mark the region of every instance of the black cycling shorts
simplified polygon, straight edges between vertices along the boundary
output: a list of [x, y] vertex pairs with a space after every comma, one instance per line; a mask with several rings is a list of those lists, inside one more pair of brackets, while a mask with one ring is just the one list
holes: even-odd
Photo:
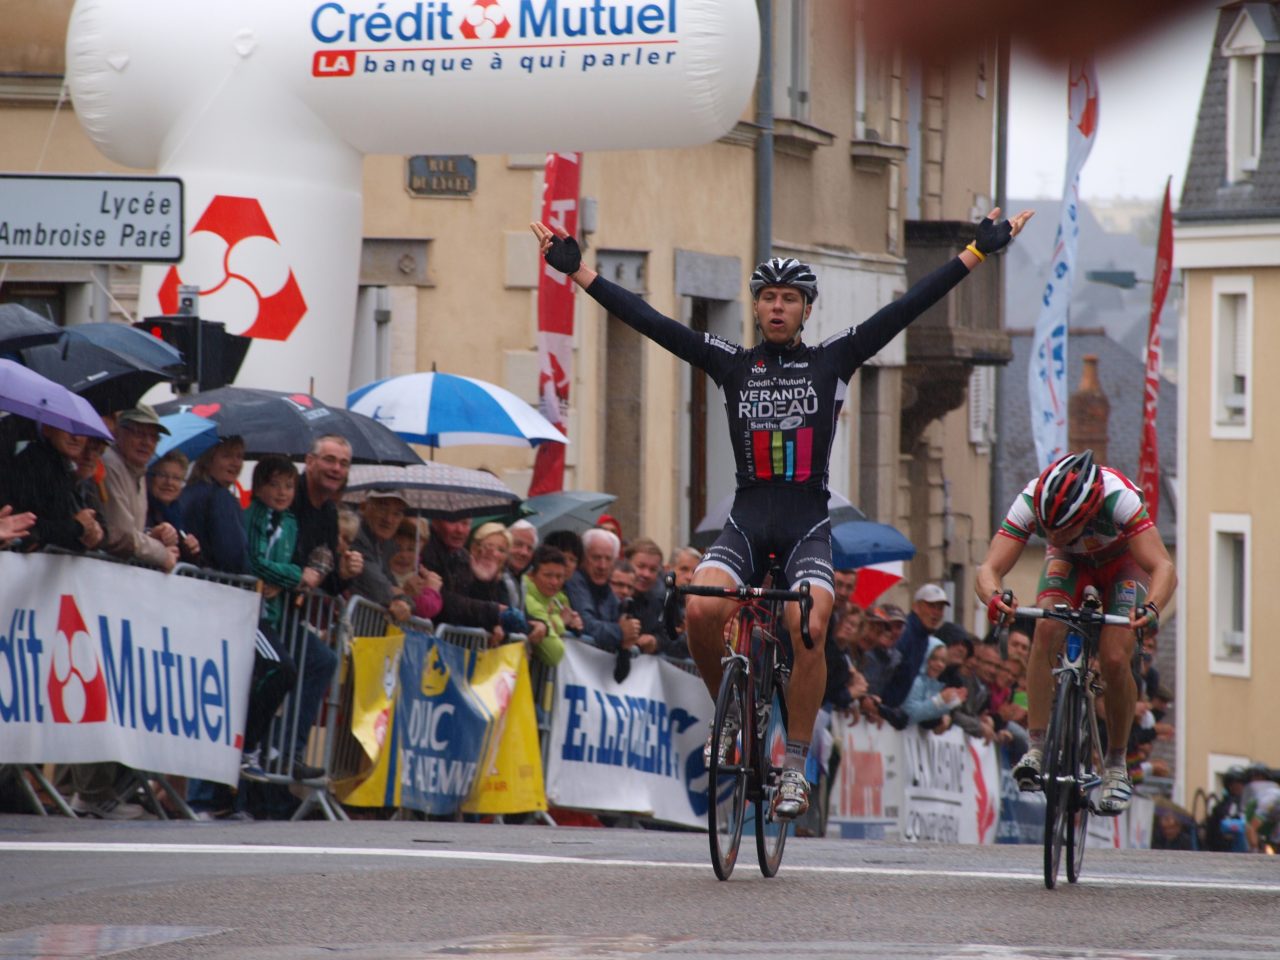
[[706, 567], [724, 570], [740, 585], [759, 586], [772, 565], [771, 557], [776, 557], [785, 574], [786, 584], [773, 584], [779, 588], [795, 588], [805, 581], [835, 596], [827, 491], [793, 486], [771, 485], [738, 489], [727, 524], [715, 542], [705, 553], [698, 569]]

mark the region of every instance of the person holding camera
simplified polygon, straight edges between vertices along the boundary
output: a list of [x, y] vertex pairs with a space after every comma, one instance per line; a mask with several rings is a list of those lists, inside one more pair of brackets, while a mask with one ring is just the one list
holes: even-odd
[[620, 552], [620, 541], [613, 532], [594, 527], [583, 534], [583, 562], [564, 586], [571, 606], [582, 617], [586, 638], [598, 648], [615, 653], [624, 647], [629, 650], [640, 638], [640, 621], [634, 617], [623, 615], [620, 599], [611, 586], [614, 565]]

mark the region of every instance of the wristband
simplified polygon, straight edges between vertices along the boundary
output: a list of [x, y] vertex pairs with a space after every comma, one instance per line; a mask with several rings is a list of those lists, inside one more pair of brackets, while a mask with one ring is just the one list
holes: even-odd
[[984, 262], [987, 256], [981, 252], [976, 245], [976, 242], [970, 242], [964, 249], [975, 255], [980, 262]]

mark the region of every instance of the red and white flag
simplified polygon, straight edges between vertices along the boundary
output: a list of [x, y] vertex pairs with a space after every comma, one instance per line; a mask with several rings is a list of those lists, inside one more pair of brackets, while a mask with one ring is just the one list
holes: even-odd
[[1170, 185], [1167, 180], [1162, 210], [1153, 278], [1153, 287], [1148, 336], [1143, 407], [1143, 428], [1137, 481], [1144, 495], [1149, 513], [1153, 521], [1157, 518], [1159, 503], [1159, 470], [1157, 418], [1161, 354], [1161, 341], [1159, 331], [1159, 321], [1170, 283], [1173, 248]]
[[[543, 261], [538, 289], [538, 335], [540, 412], [566, 436], [572, 366], [572, 346], [574, 315], [574, 284], [567, 276], [553, 269]], [[546, 158], [541, 219], [551, 229], [577, 237], [581, 154], [551, 153]], [[563, 444], [547, 441], [539, 445], [528, 495], [533, 496], [563, 490], [565, 449]]]

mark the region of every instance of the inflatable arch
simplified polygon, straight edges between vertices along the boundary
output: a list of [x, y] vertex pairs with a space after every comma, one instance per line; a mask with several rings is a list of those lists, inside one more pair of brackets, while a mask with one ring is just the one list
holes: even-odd
[[488, 153], [676, 147], [713, 141], [733, 126], [751, 97], [760, 46], [756, 6], [751, 0], [269, 0], [77, 0], [67, 36], [67, 76], [79, 120], [100, 150], [115, 162], [183, 178], [187, 258], [176, 267], [144, 267], [139, 304], [140, 316], [173, 309], [178, 282], [200, 286], [202, 315], [257, 338], [237, 382], [297, 390], [313, 378], [319, 396], [338, 399], [346, 394], [362, 238], [361, 163], [363, 154]]

